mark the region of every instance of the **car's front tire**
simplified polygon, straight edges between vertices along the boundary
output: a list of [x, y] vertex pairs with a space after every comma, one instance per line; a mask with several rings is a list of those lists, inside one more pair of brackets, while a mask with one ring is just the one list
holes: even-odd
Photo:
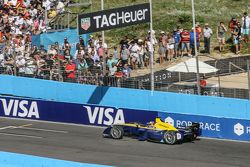
[[111, 126], [110, 132], [110, 136], [114, 139], [122, 139], [123, 137], [124, 131], [122, 127], [120, 126], [113, 126], [112, 128]]
[[176, 132], [172, 131], [167, 131], [165, 132], [163, 138], [164, 136], [164, 141], [167, 145], [168, 144], [172, 145], [176, 143], [177, 139]]

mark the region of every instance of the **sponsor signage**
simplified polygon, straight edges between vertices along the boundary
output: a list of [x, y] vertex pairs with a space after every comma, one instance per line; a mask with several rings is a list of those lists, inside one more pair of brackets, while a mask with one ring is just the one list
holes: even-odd
[[0, 103], [1, 107], [0, 108], [2, 112], [2, 114], [1, 115], [14, 117], [25, 118], [33, 118], [38, 119], [40, 118], [38, 108], [37, 102], [35, 101], [24, 100], [14, 99], [8, 99], [0, 98]]
[[117, 28], [119, 28], [132, 25], [145, 23], [150, 22], [150, 4], [148, 3], [144, 3], [146, 4], [141, 4], [130, 6], [125, 7], [106, 10], [90, 13], [78, 15], [78, 32], [79, 34], [83, 34], [95, 32], [112, 29]]
[[250, 141], [250, 120], [233, 119], [227, 118], [220, 118], [208, 116], [187, 115], [183, 114], [165, 113], [160, 113], [159, 111], [158, 116], [162, 119], [166, 122], [167, 122], [177, 127], [182, 126], [187, 126], [192, 124], [192, 122], [199, 122], [202, 130], [202, 135], [205, 137], [217, 138], [228, 139], [246, 141]]
[[170, 123], [171, 124], [176, 127], [188, 126], [192, 125], [192, 122], [199, 122], [202, 130], [202, 135], [208, 137], [220, 137], [221, 128], [221, 124], [219, 120], [220, 119], [215, 117], [211, 117], [192, 115], [176, 114], [170, 113], [159, 113], [159, 117], [166, 122]]
[[157, 117], [157, 112], [152, 112], [140, 110], [135, 110], [109, 107], [90, 105], [77, 104], [69, 103], [58, 102], [37, 100], [18, 98], [0, 97], [0, 116], [6, 117], [21, 118], [41, 120], [47, 121], [60, 122], [82, 124], [88, 125], [107, 126], [112, 124], [119, 123], [136, 122], [145, 123], [149, 122], [153, 120]]

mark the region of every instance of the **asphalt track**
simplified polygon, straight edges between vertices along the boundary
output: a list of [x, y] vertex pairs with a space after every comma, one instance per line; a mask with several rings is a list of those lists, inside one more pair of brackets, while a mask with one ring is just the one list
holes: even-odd
[[156, 166], [195, 167], [250, 167], [250, 143], [204, 139], [199, 140], [192, 143], [187, 143], [175, 145], [168, 145], [149, 142], [143, 142], [128, 138], [125, 138], [121, 140], [115, 140], [102, 138], [102, 128], [97, 128], [85, 126], [80, 126], [31, 121], [17, 120], [2, 118], [0, 118], [0, 151], [5, 151], [10, 152], [27, 154], [79, 162], [100, 164], [127, 167], [152, 167]]

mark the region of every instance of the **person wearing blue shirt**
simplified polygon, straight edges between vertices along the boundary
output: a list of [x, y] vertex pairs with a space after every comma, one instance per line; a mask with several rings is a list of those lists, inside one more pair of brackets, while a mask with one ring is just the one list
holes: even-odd
[[[191, 52], [192, 55], [195, 55], [195, 50], [194, 45], [195, 47], [194, 42], [195, 42], [194, 39], [194, 29], [193, 27], [190, 33], [190, 47], [192, 51]], [[198, 37], [199, 39], [198, 34], [196, 31], [196, 37], [197, 51], [199, 47]]]
[[111, 69], [112, 67], [113, 62], [114, 63], [117, 64], [118, 62], [118, 60], [113, 57], [113, 54], [110, 54], [107, 61], [107, 65], [108, 69]]
[[174, 29], [173, 34], [174, 40], [175, 38], [174, 52], [174, 58], [177, 58], [180, 54], [180, 44], [181, 38], [180, 31], [176, 29]]

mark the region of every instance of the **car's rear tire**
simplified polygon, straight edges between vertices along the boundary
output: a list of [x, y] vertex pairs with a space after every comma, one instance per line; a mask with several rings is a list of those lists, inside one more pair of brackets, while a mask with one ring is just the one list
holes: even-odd
[[111, 126], [110, 132], [110, 136], [114, 139], [122, 139], [123, 137], [124, 131], [122, 127], [120, 126], [113, 126], [112, 128]]
[[165, 132], [163, 138], [164, 136], [164, 141], [167, 145], [168, 144], [172, 145], [176, 143], [177, 139], [176, 132], [172, 131], [167, 131]]

